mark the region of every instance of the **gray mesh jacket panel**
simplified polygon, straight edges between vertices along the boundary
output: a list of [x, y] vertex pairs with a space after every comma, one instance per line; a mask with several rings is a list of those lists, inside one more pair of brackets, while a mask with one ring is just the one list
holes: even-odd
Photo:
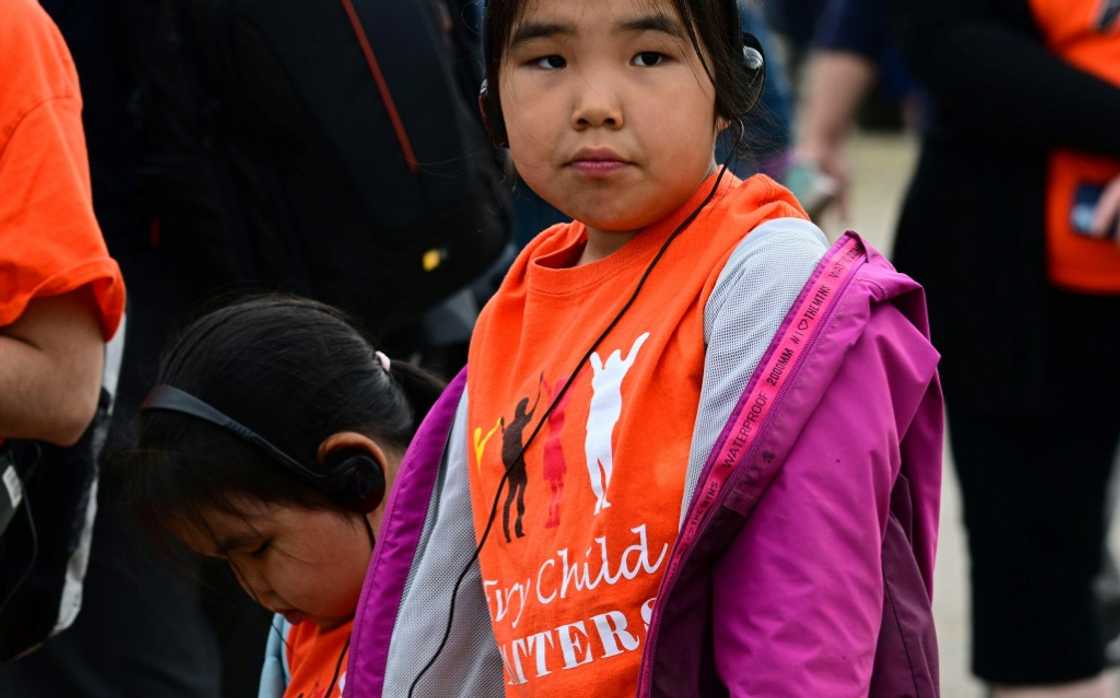
[[[721, 273], [705, 308], [705, 337], [707, 351], [701, 397], [693, 435], [685, 486], [685, 504], [690, 500], [710, 451], [778, 327], [827, 249], [827, 238], [814, 224], [798, 219], [776, 219], [758, 226], [736, 249]], [[457, 577], [473, 554], [475, 542], [468, 482], [467, 425], [467, 398], [464, 394], [457, 413], [446, 457], [434, 490], [425, 528], [407, 581], [392, 638], [383, 696], [405, 696], [413, 679], [434, 652], [445, 629], [451, 590]], [[453, 696], [485, 697], [504, 695], [502, 663], [491, 631], [488, 607], [481, 588], [479, 568], [475, 563], [460, 589], [450, 641], [437, 662], [417, 688], [416, 695], [426, 698]]]
[[759, 226], [739, 244], [721, 273], [705, 307], [705, 341], [707, 346], [700, 402], [693, 434], [681, 516], [683, 520], [705, 464], [722, 430], [782, 321], [828, 248], [827, 238], [816, 225], [801, 219], [780, 217]]
[[[403, 594], [388, 655], [383, 695], [392, 698], [407, 696], [411, 683], [436, 650], [446, 628], [451, 592], [458, 577], [474, 552], [475, 540], [468, 479], [467, 438], [467, 397], [465, 392], [457, 411], [451, 438], [434, 489], [425, 526]], [[500, 696], [504, 694], [502, 665], [491, 630], [489, 613], [482, 589], [479, 567], [476, 561], [461, 586], [457, 599], [451, 636], [439, 659], [420, 682], [414, 695], [420, 697], [470, 696], [475, 697]], [[448, 463], [456, 463], [459, 467], [448, 468]]]

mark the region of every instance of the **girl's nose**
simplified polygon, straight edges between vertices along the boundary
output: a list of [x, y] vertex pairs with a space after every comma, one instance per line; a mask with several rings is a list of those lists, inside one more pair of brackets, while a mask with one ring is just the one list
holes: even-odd
[[620, 129], [624, 124], [623, 114], [620, 102], [609, 90], [589, 88], [580, 95], [579, 100], [572, 114], [572, 125], [576, 130], [581, 131], [591, 128], [606, 128], [614, 130]]

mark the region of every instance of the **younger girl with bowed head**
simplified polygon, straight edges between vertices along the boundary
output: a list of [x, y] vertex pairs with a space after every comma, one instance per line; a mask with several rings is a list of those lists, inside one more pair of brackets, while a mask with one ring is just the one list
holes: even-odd
[[336, 310], [314, 302], [286, 297], [266, 297], [243, 301], [208, 314], [188, 327], [166, 353], [156, 385], [141, 408], [137, 449], [116, 454], [111, 463], [141, 521], [201, 554], [226, 559], [249, 596], [276, 614], [262, 678], [261, 698], [338, 698], [344, 691], [351, 625], [363, 579], [382, 521], [384, 491], [394, 480], [402, 456], [416, 428], [443, 386], [405, 363], [388, 361]]
[[480, 102], [495, 141], [506, 145], [520, 178], [575, 222], [547, 229], [527, 246], [478, 320], [465, 373], [453, 382], [422, 426], [401, 469], [355, 621], [348, 696], [742, 696], [774, 698], [937, 695], [937, 667], [930, 604], [940, 478], [941, 400], [921, 289], [851, 233], [830, 246], [791, 194], [763, 175], [740, 181], [715, 165], [714, 140], [728, 126], [739, 139], [760, 86], [761, 55], [741, 33], [732, 0], [489, 0], [486, 20], [487, 80]]

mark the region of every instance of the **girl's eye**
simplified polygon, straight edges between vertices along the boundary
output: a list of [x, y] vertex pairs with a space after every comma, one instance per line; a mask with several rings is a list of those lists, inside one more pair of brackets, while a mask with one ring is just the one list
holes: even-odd
[[557, 70], [566, 67], [566, 61], [562, 56], [556, 55], [550, 55], [534, 59], [531, 63], [536, 67], [545, 70]]
[[257, 548], [250, 552], [250, 556], [254, 558], [259, 558], [263, 557], [265, 553], [269, 550], [272, 544], [272, 539], [267, 539]]
[[645, 51], [635, 55], [630, 63], [639, 67], [653, 67], [661, 64], [667, 59], [667, 55], [654, 51]]

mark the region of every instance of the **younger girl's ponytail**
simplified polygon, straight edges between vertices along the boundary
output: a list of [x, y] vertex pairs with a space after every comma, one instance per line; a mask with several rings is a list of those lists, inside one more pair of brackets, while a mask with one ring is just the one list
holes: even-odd
[[411, 409], [413, 416], [410, 437], [414, 435], [424, 418], [438, 399], [444, 387], [443, 383], [433, 375], [415, 365], [401, 361], [392, 361], [390, 365], [389, 374], [394, 383], [398, 386]]

